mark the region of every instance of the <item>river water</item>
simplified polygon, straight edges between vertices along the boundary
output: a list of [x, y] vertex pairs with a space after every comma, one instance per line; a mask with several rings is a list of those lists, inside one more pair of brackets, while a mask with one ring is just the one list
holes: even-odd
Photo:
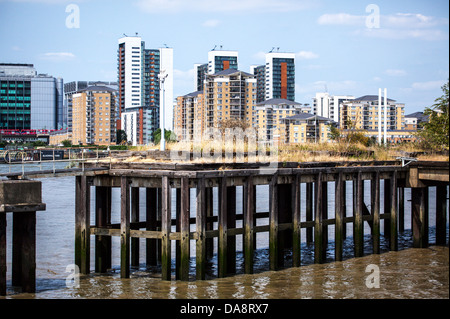
[[[344, 244], [344, 262], [334, 262], [333, 226], [329, 227], [329, 246], [326, 264], [314, 264], [314, 246], [306, 243], [305, 232], [302, 228], [302, 265], [298, 268], [289, 268], [291, 261], [290, 252], [286, 252], [286, 268], [276, 271], [269, 271], [268, 254], [268, 237], [266, 233], [258, 234], [255, 255], [255, 274], [243, 275], [243, 256], [240, 248], [237, 253], [237, 275], [217, 279], [217, 259], [215, 255], [209, 262], [208, 280], [195, 282], [195, 242], [191, 240], [191, 280], [187, 282], [175, 281], [161, 281], [159, 267], [147, 268], [145, 264], [145, 241], [141, 239], [141, 265], [131, 269], [131, 279], [120, 279], [120, 249], [118, 236], [112, 239], [112, 269], [106, 274], [88, 274], [80, 277], [78, 288], [71, 279], [71, 266], [74, 262], [75, 177], [61, 177], [41, 179], [43, 200], [47, 207], [45, 211], [37, 212], [36, 283], [36, 294], [22, 293], [20, 288], [11, 286], [11, 234], [12, 216], [8, 213], [7, 252], [7, 296], [0, 298], [15, 299], [90, 299], [139, 299], [144, 298], [167, 299], [272, 299], [326, 298], [341, 299], [347, 298], [368, 299], [393, 298], [407, 299], [412, 298], [449, 299], [449, 247], [433, 246], [435, 239], [435, 189], [430, 189], [430, 247], [425, 249], [412, 249], [410, 210], [410, 190], [405, 188], [405, 231], [399, 234], [399, 251], [393, 253], [387, 249], [387, 242], [381, 237], [381, 254], [372, 256], [370, 230], [366, 225], [365, 234], [365, 257], [353, 258], [352, 224], [347, 224], [347, 238]], [[257, 211], [268, 211], [268, 199], [266, 186], [257, 186]], [[113, 189], [112, 222], [120, 222], [119, 189]], [[23, 170], [21, 166], [0, 165], [0, 173]], [[91, 271], [94, 269], [94, 247], [91, 239]], [[238, 234], [236, 247], [242, 247], [242, 236]], [[347, 214], [351, 216], [351, 197], [348, 200]], [[334, 208], [329, 204], [329, 217], [334, 218]], [[30, 170], [40, 169], [36, 164], [23, 169]], [[237, 191], [237, 208], [241, 205], [239, 201], [240, 187]], [[51, 169], [54, 164], [47, 163], [42, 169]], [[268, 220], [262, 219], [258, 224], [267, 224]], [[329, 196], [333, 198], [333, 191], [330, 185]], [[305, 220], [303, 204], [301, 221]], [[60, 163], [55, 168], [63, 168], [65, 164]], [[365, 202], [370, 204], [370, 199], [366, 198]], [[195, 213], [195, 206], [190, 210]], [[350, 187], [347, 194], [351, 196]], [[447, 244], [448, 240], [448, 227], [447, 223]]]

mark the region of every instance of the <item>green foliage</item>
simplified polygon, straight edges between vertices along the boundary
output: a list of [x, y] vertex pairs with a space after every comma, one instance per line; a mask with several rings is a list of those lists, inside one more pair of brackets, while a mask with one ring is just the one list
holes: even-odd
[[118, 129], [116, 132], [116, 144], [119, 145], [123, 143], [121, 142], [127, 142], [127, 135], [125, 131], [121, 129]]
[[425, 108], [424, 114], [429, 116], [428, 122], [423, 125], [423, 129], [417, 133], [423, 148], [435, 150], [449, 150], [449, 81], [442, 86], [443, 95], [435, 100], [435, 104], [430, 107]]
[[110, 148], [110, 150], [128, 150], [128, 146], [126, 145], [111, 145]]
[[[168, 130], [164, 129], [164, 136], [165, 140], [167, 143], [176, 142], [177, 140], [175, 133], [170, 130]], [[155, 144], [159, 144], [161, 139], [161, 130], [159, 127], [158, 129], [154, 131], [153, 135], [154, 141]]]
[[72, 145], [72, 144], [71, 140], [67, 139], [62, 141], [61, 140], [61, 144], [65, 147], [71, 147]]

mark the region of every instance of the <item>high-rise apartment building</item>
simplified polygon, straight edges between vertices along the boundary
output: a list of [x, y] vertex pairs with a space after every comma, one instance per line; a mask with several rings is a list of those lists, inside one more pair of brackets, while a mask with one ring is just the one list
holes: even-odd
[[33, 64], [24, 64], [0, 63], [0, 129], [15, 129], [19, 130], [36, 129], [40, 129], [55, 130], [63, 128], [65, 122], [63, 108], [63, 79], [50, 76], [46, 74], [38, 74], [34, 68]]
[[[295, 101], [295, 53], [270, 52], [265, 55], [265, 66], [251, 66], [251, 72], [258, 78], [258, 103], [268, 99], [277, 98], [286, 99], [291, 101]], [[264, 92], [264, 97], [262, 93], [262, 92]]]
[[[340, 120], [339, 124], [341, 129], [345, 130], [350, 129], [357, 129], [369, 131], [378, 131], [379, 117], [379, 108], [378, 101], [379, 97], [376, 95], [367, 95], [342, 103], [340, 107]], [[386, 117], [387, 131], [403, 130], [405, 129], [404, 110], [404, 104], [391, 99], [387, 99], [387, 105], [384, 105], [384, 99], [382, 99], [381, 108], [381, 112], [382, 116], [381, 121], [382, 128], [384, 131], [384, 115], [386, 110], [387, 112]]]
[[194, 65], [195, 73], [195, 90], [199, 91], [203, 90], [203, 85], [207, 74], [213, 74], [224, 70], [231, 69], [238, 70], [238, 51], [220, 50], [215, 50], [215, 49], [208, 52], [208, 63]]
[[355, 99], [355, 96], [345, 95], [336, 95], [332, 96], [327, 91], [322, 93], [316, 93], [316, 95], [313, 99], [313, 104], [312, 113], [323, 117], [332, 119], [334, 122], [339, 123], [340, 118], [339, 117], [340, 111], [339, 113], [339, 108], [342, 103], [350, 101]]
[[[165, 128], [170, 130], [172, 123], [173, 89], [173, 48], [146, 49], [144, 41], [138, 36], [126, 36], [118, 40], [118, 120], [117, 127], [123, 129], [127, 135], [128, 140], [134, 145], [149, 144], [153, 139], [153, 132], [160, 127], [162, 113], [161, 108], [165, 108], [164, 117]], [[164, 78], [164, 84], [162, 86], [158, 75], [162, 73], [168, 76]]]
[[116, 90], [105, 86], [91, 86], [80, 90], [72, 95], [72, 134], [71, 138], [73, 144], [81, 144], [110, 145], [115, 143], [116, 137], [116, 129], [115, 124], [116, 116], [115, 111]]
[[174, 132], [179, 140], [187, 140], [192, 141], [201, 138], [202, 135], [205, 129], [206, 117], [204, 97], [203, 91], [196, 91], [186, 95], [177, 97], [177, 103], [174, 109]]

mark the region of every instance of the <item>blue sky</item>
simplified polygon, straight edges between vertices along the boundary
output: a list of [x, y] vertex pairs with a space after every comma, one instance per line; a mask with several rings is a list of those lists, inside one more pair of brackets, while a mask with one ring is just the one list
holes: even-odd
[[[0, 0], [0, 63], [33, 63], [39, 73], [46, 73], [63, 78], [65, 82], [77, 80], [94, 80], [117, 81], [117, 41], [123, 34], [134, 35], [136, 31], [146, 43], [146, 48], [172, 47], [174, 51], [174, 97], [194, 91], [193, 63], [206, 63], [208, 51], [221, 44], [224, 50], [239, 50], [239, 69], [248, 72], [251, 64], [264, 64], [264, 53], [276, 47], [281, 52], [296, 52], [296, 102], [310, 103], [316, 92], [323, 92], [326, 88], [330, 94], [359, 96], [378, 93], [378, 88], [388, 88], [388, 97], [405, 103], [405, 114], [421, 111], [434, 103], [434, 99], [442, 95], [441, 87], [449, 78], [449, 2], [445, 0], [418, 1], [414, 0], [371, 0], [367, 1], [299, 0], [133, 0], [129, 1], [83, 0]], [[65, 12], [69, 4], [75, 4], [79, 10], [79, 28], [68, 28], [65, 21], [72, 12]], [[378, 16], [373, 8], [372, 3], [380, 11]]]

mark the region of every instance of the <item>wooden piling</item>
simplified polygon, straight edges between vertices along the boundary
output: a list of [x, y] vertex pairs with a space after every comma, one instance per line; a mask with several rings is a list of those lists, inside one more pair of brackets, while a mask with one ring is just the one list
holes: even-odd
[[[236, 186], [228, 186], [227, 189], [227, 229], [232, 229], [236, 228]], [[227, 235], [227, 274], [236, 274], [236, 235]]]
[[[321, 197], [322, 207], [321, 212], [322, 216], [322, 220], [324, 220], [328, 219], [328, 182], [324, 181], [322, 183], [322, 199]], [[328, 246], [328, 225], [324, 223], [322, 225], [323, 230], [322, 231], [322, 236], [323, 242], [322, 246], [323, 260], [326, 260], [326, 253]]]
[[411, 204], [412, 216], [413, 248], [424, 248], [428, 247], [428, 231], [426, 228], [428, 216], [426, 206], [427, 202], [425, 197], [428, 195], [427, 188], [423, 187], [419, 188], [411, 188]]
[[270, 198], [269, 205], [270, 206], [269, 211], [269, 264], [270, 270], [277, 270], [279, 264], [278, 257], [279, 259], [278, 248], [278, 180], [278, 175], [276, 172], [272, 177], [269, 186], [269, 194]]
[[399, 232], [403, 232], [404, 230], [404, 219], [405, 199], [405, 188], [403, 187], [398, 187], [398, 230]]
[[447, 185], [443, 184], [436, 187], [436, 245], [441, 245], [445, 246], [446, 242], [447, 216], [446, 218], [447, 212]]
[[120, 233], [120, 240], [121, 250], [120, 257], [120, 278], [129, 278], [130, 274], [130, 192], [129, 181], [126, 176], [121, 176], [121, 210]]
[[389, 240], [391, 235], [390, 233], [391, 229], [390, 221], [391, 205], [391, 184], [389, 179], [385, 179], [384, 182], [384, 212], [385, 216], [384, 221], [384, 237]]
[[344, 242], [343, 234], [343, 230], [345, 226], [344, 215], [345, 204], [344, 189], [344, 184], [343, 175], [340, 171], [337, 176], [337, 179], [335, 183], [335, 261], [342, 261], [343, 257], [343, 240]]
[[253, 176], [248, 176], [244, 185], [243, 194], [244, 192], [244, 203], [243, 220], [244, 234], [243, 238], [244, 246], [243, 244], [244, 256], [244, 272], [247, 274], [253, 274], [254, 236], [254, 204], [255, 188], [253, 184]]
[[[109, 222], [110, 224], [111, 208], [111, 188], [103, 186], [95, 186], [95, 227], [102, 228], [106, 228]], [[105, 273], [107, 269], [111, 267], [111, 237], [109, 236], [95, 235], [95, 272], [100, 273]]]
[[[278, 224], [291, 224], [293, 215], [292, 209], [293, 207], [292, 198], [293, 192], [292, 187], [293, 187], [292, 183], [283, 184], [285, 183], [277, 185], [278, 207], [277, 209], [278, 213]], [[292, 229], [284, 229], [282, 230], [278, 230], [278, 268], [284, 267], [284, 249], [292, 249]]]
[[76, 176], [76, 202], [75, 231], [75, 263], [79, 268], [81, 274], [88, 274], [90, 271], [90, 187], [86, 175]]
[[391, 175], [390, 182], [391, 198], [390, 205], [391, 203], [390, 216], [390, 251], [398, 251], [398, 212], [397, 203], [398, 199], [397, 184], [397, 172], [398, 171], [394, 170]]
[[205, 181], [203, 177], [197, 181], [197, 188], [196, 190], [197, 194], [196, 203], [197, 207], [196, 216], [196, 231], [197, 235], [196, 246], [196, 280], [204, 280], [206, 272], [205, 273], [206, 267], [206, 194]]
[[373, 174], [371, 182], [371, 213], [373, 217], [372, 223], [373, 223], [372, 231], [372, 235], [373, 253], [378, 255], [380, 252], [380, 179], [378, 171]]
[[322, 172], [319, 172], [316, 176], [314, 187], [315, 199], [315, 207], [314, 212], [315, 210], [314, 237], [314, 247], [315, 245], [314, 254], [314, 263], [320, 264], [324, 262], [324, 257], [323, 248], [323, 223], [322, 218], [323, 216], [322, 211], [323, 207], [322, 198]]
[[[158, 206], [157, 199], [157, 188], [146, 188], [146, 230], [153, 231], [157, 231], [157, 210]], [[158, 248], [157, 243], [158, 243], [157, 239], [146, 239], [146, 262], [147, 266], [157, 266], [157, 252]]]
[[227, 276], [227, 259], [228, 255], [227, 250], [227, 245], [228, 241], [227, 238], [228, 234], [228, 230], [227, 221], [228, 221], [227, 214], [228, 210], [227, 209], [228, 200], [227, 199], [227, 192], [226, 177], [221, 177], [219, 180], [219, 216], [218, 229], [219, 233], [218, 242], [218, 277], [221, 278]]
[[[306, 200], [305, 198], [306, 211], [305, 213], [306, 221], [313, 221], [313, 183], [306, 183], [305, 192]], [[313, 241], [313, 229], [312, 227], [308, 227], [307, 229], [306, 227], [306, 242], [308, 243], [312, 243]]]
[[161, 233], [162, 235], [161, 244], [162, 247], [161, 252], [162, 279], [171, 281], [171, 242], [170, 238], [171, 228], [171, 189], [168, 176], [162, 176], [161, 205], [161, 211], [162, 215], [161, 220]]
[[301, 203], [300, 199], [301, 189], [300, 178], [300, 174], [296, 174], [293, 179], [291, 187], [292, 192], [291, 199], [292, 223], [292, 263], [293, 267], [300, 267], [301, 259], [301, 218], [300, 220], [301, 212]]
[[[139, 192], [139, 187], [131, 187], [131, 214], [130, 221], [131, 223], [135, 223], [137, 224], [140, 220], [139, 216], [140, 212], [139, 203], [140, 203]], [[134, 267], [139, 267], [139, 243], [140, 239], [138, 238], [131, 238], [131, 266]], [[137, 227], [133, 227], [133, 229], [140, 229]]]
[[362, 219], [363, 213], [363, 184], [362, 175], [360, 171], [356, 174], [356, 179], [354, 180], [355, 186], [354, 188], [355, 192], [354, 196], [356, 201], [355, 209], [353, 213], [354, 219], [353, 227], [354, 247], [354, 253], [355, 257], [359, 257], [363, 256], [364, 231], [363, 226], [363, 217]]
[[180, 231], [181, 235], [180, 244], [180, 270], [179, 272], [180, 280], [187, 281], [189, 280], [189, 271], [190, 249], [190, 224], [189, 220], [190, 214], [190, 197], [189, 178], [185, 177], [181, 177], [181, 185], [180, 222]]
[[[206, 231], [214, 230], [213, 229], [213, 225], [214, 226], [213, 222], [208, 220], [208, 219], [213, 217], [214, 213], [213, 196], [213, 188], [211, 187], [206, 187], [206, 184], [205, 186], [205, 193], [206, 225]], [[206, 258], [211, 258], [213, 257], [214, 249], [214, 238], [208, 238], [204, 241], [206, 241]]]
[[6, 295], [6, 269], [7, 271], [6, 262], [7, 253], [6, 255], [7, 248], [6, 243], [6, 228], [7, 224], [6, 217], [6, 213], [0, 213], [0, 296], [2, 296]]

